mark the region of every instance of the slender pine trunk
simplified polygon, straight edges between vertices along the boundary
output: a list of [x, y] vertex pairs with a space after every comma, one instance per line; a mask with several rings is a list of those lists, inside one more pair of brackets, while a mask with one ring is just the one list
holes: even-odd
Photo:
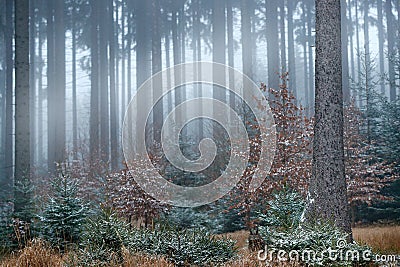
[[287, 1], [282, 0], [279, 7], [280, 11], [280, 24], [280, 47], [281, 55], [281, 71], [287, 71], [286, 56], [286, 35], [285, 28], [286, 30], [285, 21], [286, 14], [285, 9], [285, 2]]
[[342, 18], [341, 27], [341, 34], [342, 56], [342, 79], [343, 93], [343, 97], [344, 103], [349, 103], [350, 101], [350, 95], [349, 72], [348, 49], [348, 26], [349, 24], [347, 18], [347, 5], [346, 0], [342, 0], [341, 3], [341, 20]]
[[96, 13], [98, 1], [92, 0], [90, 2], [91, 9], [92, 11], [90, 20], [91, 24], [91, 39], [90, 43], [91, 47], [91, 85], [90, 108], [90, 156], [92, 162], [98, 159], [99, 153], [99, 129], [100, 131], [99, 122], [99, 63], [98, 34], [98, 17]]
[[[356, 39], [357, 57], [357, 74], [358, 72], [357, 78], [357, 82], [360, 83], [361, 81], [361, 71], [360, 48], [360, 40], [359, 29], [360, 25], [359, 18], [358, 9], [359, 11], [358, 5], [358, 1], [355, 1], [355, 13], [356, 19], [355, 17], [356, 25]], [[362, 105], [362, 98], [360, 94], [358, 96], [358, 106], [361, 107]]]
[[308, 59], [307, 48], [310, 49], [310, 47], [307, 47], [306, 34], [307, 34], [306, 21], [306, 6], [304, 2], [302, 4], [302, 16], [303, 26], [302, 24], [303, 29], [304, 39], [302, 44], [303, 46], [303, 62], [304, 72], [303, 70], [304, 78], [304, 93], [305, 99], [304, 99], [306, 111], [306, 115], [310, 114], [310, 106], [309, 85], [309, 78]]
[[37, 136], [38, 142], [37, 148], [38, 152], [38, 164], [39, 166], [43, 165], [44, 161], [44, 154], [43, 145], [44, 141], [43, 122], [43, 104], [45, 97], [43, 91], [43, 69], [44, 65], [43, 50], [43, 46], [44, 42], [43, 35], [44, 26], [43, 19], [44, 15], [41, 8], [39, 8], [39, 12], [38, 17], [39, 15], [38, 38], [38, 57], [39, 61], [38, 68], [38, 123], [37, 128], [38, 138]]
[[6, 192], [12, 192], [13, 176], [13, 166], [14, 168], [13, 159], [14, 159], [13, 152], [13, 146], [14, 142], [13, 137], [13, 112], [14, 108], [13, 101], [13, 96], [14, 92], [13, 87], [13, 69], [14, 65], [13, 54], [13, 49], [12, 45], [14, 29], [13, 12], [13, 0], [6, 0], [6, 23], [5, 34], [6, 66], [6, 104], [5, 141], [5, 175], [6, 183], [7, 187], [5, 188]]
[[289, 68], [288, 68], [290, 80], [289, 78], [289, 88], [296, 98], [297, 98], [297, 93], [296, 86], [297, 88], [296, 73], [296, 66], [295, 49], [294, 32], [294, 28], [293, 13], [295, 9], [295, 5], [294, 1], [289, 1], [287, 2], [288, 10], [288, 58]]
[[[314, 81], [315, 77], [314, 76], [314, 62], [313, 53], [314, 41], [312, 35], [312, 20], [313, 20], [311, 11], [313, 6], [315, 5], [315, 1], [313, 0], [308, 0], [307, 5], [307, 20], [308, 52], [308, 61], [309, 83], [309, 116], [313, 115], [314, 107], [314, 100], [315, 88]], [[346, 0], [341, 0], [344, 1]]]
[[[161, 37], [160, 28], [161, 24], [160, 19], [161, 14], [160, 9], [160, 0], [154, 0], [152, 3], [152, 74], [154, 75], [162, 70], [162, 62], [161, 41]], [[156, 142], [161, 142], [161, 131], [163, 123], [163, 102], [162, 98], [158, 104], [157, 102], [158, 98], [162, 96], [163, 91], [162, 84], [162, 79], [159, 74], [154, 80], [154, 82], [152, 86], [153, 90], [153, 103], [157, 103], [153, 110], [153, 137]]]
[[115, 70], [116, 65], [115, 61], [116, 61], [115, 49], [116, 41], [116, 36], [117, 28], [115, 27], [114, 16], [114, 0], [108, 0], [108, 9], [109, 27], [108, 31], [109, 37], [109, 73], [110, 79], [109, 83], [110, 87], [110, 150], [111, 170], [117, 170], [118, 166], [118, 131], [117, 133], [118, 125], [118, 108], [117, 101], [118, 99], [116, 85], [116, 78], [117, 74]]
[[[385, 36], [383, 24], [383, 1], [379, 0], [381, 1], [377, 1], [377, 24], [378, 32], [379, 52], [379, 69], [380, 73], [385, 73], [384, 54], [384, 36]], [[383, 79], [380, 83], [380, 90], [381, 94], [385, 94], [385, 85]]]
[[109, 101], [109, 89], [108, 85], [109, 83], [108, 79], [109, 75], [108, 67], [108, 51], [109, 35], [108, 31], [110, 22], [107, 23], [107, 1], [99, 1], [99, 13], [98, 11], [99, 19], [99, 64], [100, 98], [100, 147], [101, 157], [104, 164], [108, 165], [109, 161], [110, 149], [109, 141], [110, 143], [110, 134]]
[[30, 20], [29, 21], [29, 46], [30, 68], [29, 70], [30, 74], [29, 76], [30, 80], [29, 82], [30, 86], [30, 145], [30, 165], [34, 167], [35, 157], [35, 147], [37, 146], [36, 141], [36, 133], [35, 135], [36, 128], [35, 121], [36, 117], [35, 114], [36, 108], [35, 110], [36, 94], [36, 78], [35, 71], [36, 73], [36, 68], [35, 55], [36, 57], [35, 48], [36, 29], [35, 22], [36, 24], [35, 4], [34, 6], [35, 1], [30, 0], [29, 5]]
[[72, 46], [72, 121], [73, 143], [73, 159], [76, 160], [78, 159], [77, 152], [78, 154], [78, 131], [77, 127], [78, 127], [77, 104], [77, 99], [76, 66], [76, 20], [76, 7], [74, 2], [73, 7], [71, 14], [71, 24]]
[[279, 88], [279, 52], [278, 54], [279, 48], [279, 44], [278, 39], [279, 41], [278, 30], [278, 14], [277, 10], [278, 2], [277, 0], [265, 0], [266, 11], [266, 17], [267, 24], [266, 31], [267, 40], [268, 70], [268, 87], [276, 89]]
[[386, 16], [387, 24], [388, 40], [388, 44], [389, 66], [388, 64], [389, 71], [388, 69], [389, 75], [389, 83], [390, 89], [389, 93], [390, 97], [390, 101], [394, 101], [396, 98], [396, 93], [395, 68], [394, 63], [392, 57], [394, 56], [395, 50], [395, 45], [394, 34], [389, 34], [394, 32], [395, 30], [393, 26], [393, 25], [395, 21], [392, 11], [392, 5], [391, 0], [386, 0]]
[[[233, 9], [231, 1], [227, 1], [226, 3], [227, 17], [227, 37], [228, 59], [228, 65], [232, 68], [234, 68], [234, 49], [233, 28]], [[233, 70], [229, 70], [229, 88], [234, 88], [235, 79]], [[235, 103], [235, 94], [231, 92], [230, 94], [229, 92], [229, 103], [232, 108], [234, 108], [236, 104]]]
[[121, 118], [124, 119], [126, 104], [126, 83], [125, 85], [126, 79], [126, 64], [125, 39], [125, 20], [126, 14], [125, 5], [123, 1], [121, 4], [121, 111], [120, 109], [121, 114]]
[[348, 20], [349, 26], [351, 30], [350, 31], [350, 51], [351, 69], [351, 78], [354, 79], [355, 79], [355, 72], [354, 47], [354, 35], [353, 24], [352, 9], [352, 5], [350, 0], [348, 7]]

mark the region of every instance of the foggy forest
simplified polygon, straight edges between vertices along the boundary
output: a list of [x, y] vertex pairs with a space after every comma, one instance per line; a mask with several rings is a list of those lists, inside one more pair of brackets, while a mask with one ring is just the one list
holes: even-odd
[[397, 266], [400, 260], [400, 0], [19, 0], [0, 0], [0, 266]]

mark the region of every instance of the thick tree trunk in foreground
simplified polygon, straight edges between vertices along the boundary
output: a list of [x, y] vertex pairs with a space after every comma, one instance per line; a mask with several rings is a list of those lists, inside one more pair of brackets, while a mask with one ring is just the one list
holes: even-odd
[[320, 0], [316, 2], [316, 76], [315, 81], [316, 87], [315, 110], [315, 128], [312, 177], [310, 182], [309, 191], [309, 205], [306, 211], [306, 219], [312, 221], [316, 219], [321, 219], [325, 221], [330, 221], [342, 230], [351, 234], [349, 210], [347, 200], [344, 159], [343, 134], [343, 104], [342, 81], [341, 50], [341, 15], [340, 0]]
[[[14, 179], [16, 185], [30, 178], [30, 115], [29, 102], [30, 98], [29, 85], [29, 0], [16, 0], [15, 3], [15, 179]], [[30, 198], [26, 193], [15, 190], [15, 198], [14, 209], [15, 213], [21, 212], [25, 208], [26, 200]]]

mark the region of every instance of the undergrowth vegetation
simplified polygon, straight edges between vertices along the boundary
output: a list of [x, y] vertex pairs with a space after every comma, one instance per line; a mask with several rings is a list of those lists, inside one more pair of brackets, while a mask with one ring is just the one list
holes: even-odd
[[132, 228], [122, 220], [118, 218], [116, 214], [110, 211], [105, 210], [98, 218], [90, 219], [86, 227], [78, 253], [78, 264], [85, 266], [99, 266], [106, 265], [110, 262], [122, 263], [124, 259], [123, 255], [125, 251], [163, 257], [176, 266], [183, 266], [192, 265], [203, 266], [211, 264], [223, 263], [233, 258], [236, 254], [234, 241], [226, 238], [218, 238], [203, 229], [178, 229], [167, 224], [159, 224], [154, 230], [143, 228]]
[[[257, 252], [251, 253], [248, 249], [248, 232], [244, 231], [228, 234], [215, 235], [209, 229], [197, 227], [193, 228], [183, 228], [164, 219], [153, 222], [152, 228], [136, 227], [113, 209], [103, 206], [96, 211], [88, 212], [87, 205], [76, 196], [77, 184], [71, 183], [67, 175], [55, 179], [53, 183], [53, 193], [46, 202], [42, 211], [35, 216], [37, 225], [34, 230], [24, 229], [33, 239], [23, 240], [13, 237], [22, 231], [11, 217], [2, 227], [7, 235], [1, 236], [2, 241], [1, 245], [5, 259], [0, 262], [0, 266], [205, 266], [263, 266], [267, 263], [257, 258]], [[304, 199], [294, 190], [285, 188], [274, 193], [268, 202], [264, 212], [259, 214], [258, 226], [259, 234], [266, 246], [264, 253], [281, 250], [288, 252], [310, 250], [316, 253], [307, 259], [300, 258], [283, 262], [275, 256], [269, 259], [274, 266], [350, 266], [356, 264], [370, 264], [366, 261], [343, 259], [333, 260], [329, 257], [318, 257], [328, 249], [350, 250], [360, 253], [367, 250], [376, 253], [392, 252], [399, 253], [400, 249], [398, 231], [394, 226], [392, 232], [381, 230], [374, 235], [368, 232], [368, 228], [355, 230], [355, 239], [358, 243], [354, 242], [345, 234], [328, 222], [304, 222], [302, 218], [305, 205]], [[388, 246], [388, 240], [397, 238], [397, 242], [392, 242]], [[17, 244], [13, 244], [14, 240], [19, 240]]]

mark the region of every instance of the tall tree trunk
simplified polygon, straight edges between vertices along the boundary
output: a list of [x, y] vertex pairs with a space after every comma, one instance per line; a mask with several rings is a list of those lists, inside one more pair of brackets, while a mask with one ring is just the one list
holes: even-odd
[[340, 0], [317, 0], [316, 5], [316, 90], [314, 140], [312, 176], [309, 188], [309, 202], [305, 217], [310, 220], [319, 219], [332, 222], [344, 232], [351, 234], [350, 219], [346, 189], [343, 138], [343, 104], [342, 81], [341, 52], [341, 15]]
[[302, 19], [303, 23], [302, 25], [303, 29], [304, 39], [302, 43], [303, 45], [303, 53], [304, 83], [304, 92], [305, 98], [304, 100], [306, 109], [306, 113], [308, 116], [310, 112], [310, 108], [309, 83], [310, 79], [309, 78], [308, 59], [307, 48], [311, 50], [311, 47], [307, 47], [307, 36], [306, 19], [307, 21], [306, 13], [307, 13], [306, 9], [306, 5], [303, 1], [302, 6]]
[[[397, 13], [397, 53], [399, 53], [400, 53], [400, 12], [400, 1], [398, 0], [396, 2], [395, 0], [395, 5]], [[397, 87], [395, 86], [393, 90], [389, 91], [391, 92], [390, 95], [391, 101], [395, 101], [397, 96], [397, 89], [395, 89], [400, 87], [400, 67], [398, 63], [397, 66], [397, 73], [398, 73], [397, 77], [398, 83]], [[399, 57], [400, 54], [398, 54]], [[395, 82], [396, 84], [396, 81]]]
[[109, 63], [110, 85], [110, 141], [111, 147], [110, 151], [111, 155], [111, 170], [117, 170], [118, 164], [118, 107], [117, 103], [118, 99], [116, 87], [116, 76], [118, 76], [118, 71], [117, 74], [115, 69], [116, 65], [115, 61], [116, 57], [115, 52], [115, 48], [117, 37], [117, 29], [114, 20], [114, 0], [108, 0], [108, 7], [109, 27], [108, 31], [109, 37]]
[[36, 86], [35, 82], [36, 82], [35, 74], [36, 70], [35, 57], [35, 45], [36, 29], [35, 22], [36, 24], [35, 13], [35, 8], [34, 3], [36, 1], [30, 0], [29, 5], [30, 12], [29, 31], [29, 47], [30, 67], [29, 72], [30, 70], [30, 76], [29, 74], [30, 80], [29, 82], [30, 86], [30, 153], [31, 153], [30, 157], [31, 163], [30, 161], [31, 166], [34, 166], [36, 141], [35, 134], [35, 111], [36, 90]]
[[[200, 20], [201, 16], [200, 5], [200, 0], [197, 0], [196, 3], [195, 7], [196, 11], [196, 18], [195, 22], [197, 26], [196, 27], [196, 32], [197, 54], [197, 60], [201, 62], [202, 56], [201, 36], [200, 27]], [[199, 122], [199, 130], [198, 137], [199, 135], [199, 140], [202, 140], [204, 136], [204, 123], [202, 119], [200, 117]], [[200, 82], [198, 85], [197, 83], [197, 95], [198, 97], [202, 97], [202, 86]], [[197, 76], [200, 81], [202, 76], [202, 75], [200, 63], [199, 64], [197, 69], [198, 71]], [[202, 105], [199, 105], [199, 113], [201, 114], [203, 109]]]
[[[361, 52], [360, 49], [360, 40], [359, 29], [360, 25], [359, 18], [358, 10], [359, 12], [358, 1], [355, 1], [354, 4], [355, 4], [356, 26], [356, 39], [357, 57], [357, 82], [360, 83], [361, 81], [361, 60], [359, 54]], [[362, 103], [362, 97], [359, 92], [358, 99], [358, 106], [361, 107]]]
[[[241, 0], [241, 30], [242, 52], [242, 59], [243, 73], [251, 79], [253, 78], [253, 56], [252, 51], [253, 53], [252, 47], [253, 37], [251, 21], [251, 5], [254, 1]], [[243, 100], [239, 100], [240, 105], [239, 109], [242, 114], [242, 119], [245, 123], [248, 119], [247, 113], [248, 111], [246, 104]], [[251, 86], [245, 79], [243, 86], [242, 93], [245, 99], [251, 97], [246, 89]], [[279, 62], [279, 56], [278, 59]]]
[[137, 66], [143, 66], [137, 69], [137, 88], [139, 88], [142, 83], [148, 78], [150, 73], [148, 73], [149, 67], [150, 62], [147, 62], [149, 50], [148, 52], [149, 45], [147, 41], [151, 40], [151, 36], [149, 36], [149, 32], [147, 28], [146, 22], [148, 22], [149, 10], [149, 4], [142, 1], [137, 1], [137, 5], [136, 7], [138, 11], [136, 15], [136, 62]]
[[389, 66], [389, 74], [390, 96], [390, 101], [394, 101], [396, 97], [395, 71], [394, 63], [391, 57], [393, 57], [395, 52], [395, 45], [394, 34], [390, 34], [396, 30], [393, 27], [394, 22], [395, 22], [392, 11], [392, 5], [391, 0], [386, 0], [386, 18], [387, 22], [388, 42], [388, 47], [389, 63], [388, 68]]
[[352, 7], [351, 2], [350, 0], [348, 7], [348, 22], [351, 28], [350, 28], [351, 30], [349, 36], [350, 34], [350, 48], [351, 68], [351, 78], [354, 79], [355, 79], [355, 69], [354, 50], [354, 37], [353, 39], [354, 33], [353, 26]]
[[12, 192], [13, 164], [13, 108], [13, 92], [14, 94], [13, 85], [13, 69], [14, 65], [13, 56], [13, 49], [12, 45], [14, 25], [13, 24], [13, 0], [6, 0], [6, 18], [5, 39], [6, 61], [6, 106], [5, 147], [5, 175], [6, 183], [5, 192]]
[[[251, 43], [251, 47], [252, 51], [251, 52], [253, 56], [252, 57], [252, 64], [257, 65], [257, 58], [258, 60], [257, 53], [257, 41], [256, 43], [258, 33], [256, 29], [257, 25], [257, 20], [259, 19], [256, 14], [256, 1], [252, 0], [250, 0], [249, 3], [250, 22], [251, 24], [251, 39], [255, 41]], [[279, 40], [277, 40], [277, 47], [279, 50]], [[278, 38], [279, 38], [279, 36], [278, 32], [279, 28], [276, 29], [276, 30]], [[278, 24], [278, 13], [276, 16], [277, 22]], [[278, 60], [279, 61], [279, 53], [277, 56]], [[279, 62], [278, 63], [278, 69], [279, 67]]]
[[110, 133], [109, 108], [109, 99], [108, 76], [109, 76], [108, 69], [108, 51], [109, 33], [108, 35], [109, 26], [107, 22], [107, 1], [99, 1], [99, 10], [98, 14], [99, 16], [99, 56], [100, 94], [100, 146], [101, 156], [103, 163], [108, 165], [109, 159], [109, 151]]
[[99, 123], [99, 67], [98, 32], [98, 28], [97, 9], [98, 1], [94, 0], [90, 0], [91, 12], [91, 18], [90, 16], [91, 30], [90, 42], [91, 48], [91, 85], [90, 108], [90, 155], [92, 163], [98, 159], [99, 153], [99, 134], [100, 130]]
[[314, 63], [313, 53], [314, 41], [312, 37], [312, 14], [311, 10], [315, 5], [315, 1], [313, 0], [309, 0], [307, 3], [307, 28], [308, 50], [308, 61], [309, 83], [309, 107], [310, 115], [312, 115], [314, 103], [315, 86], [314, 83]]
[[66, 143], [65, 132], [66, 115], [65, 108], [65, 83], [66, 79], [65, 74], [65, 35], [64, 12], [64, 1], [60, 0], [48, 2], [49, 13], [48, 14], [48, 98], [48, 168], [50, 173], [54, 173], [56, 169], [57, 164], [62, 163], [65, 159], [65, 141]]
[[76, 7], [74, 2], [73, 4], [73, 8], [71, 12], [71, 24], [72, 46], [72, 121], [73, 143], [73, 156], [74, 160], [78, 159], [77, 155], [78, 151], [78, 132], [77, 127], [78, 123], [77, 118], [78, 120], [77, 113], [77, 94], [76, 71], [76, 21], [75, 23], [76, 17], [75, 19], [76, 13]]
[[252, 62], [252, 53], [251, 46], [252, 40], [251, 27], [250, 12], [249, 1], [243, 0], [241, 0], [241, 28], [242, 50], [242, 57], [243, 73], [249, 77], [251, 78], [253, 77]]
[[[180, 64], [181, 62], [181, 52], [179, 40], [178, 35], [178, 31], [177, 12], [177, 8], [174, 7], [172, 13], [172, 31], [173, 53], [173, 57], [174, 65]], [[175, 91], [175, 101], [174, 105], [175, 107], [181, 103], [182, 101], [182, 94], [180, 88], [176, 88]], [[181, 73], [178, 71], [174, 71], [174, 79], [175, 83], [173, 84], [179, 84], [181, 79]], [[180, 119], [181, 113], [180, 115], [178, 111], [176, 114], [176, 120], [179, 121]]]
[[[171, 73], [169, 69], [171, 60], [170, 57], [170, 30], [168, 27], [168, 31], [165, 34], [165, 43], [164, 41], [165, 49], [166, 64], [167, 72], [167, 88], [171, 88], [172, 83], [171, 78]], [[170, 92], [168, 95], [167, 113], [169, 114], [171, 112], [172, 108], [172, 95]]]
[[[38, 52], [39, 63], [38, 70], [38, 123], [37, 127], [38, 131], [37, 130], [38, 136], [38, 144], [37, 148], [38, 152], [38, 164], [39, 166], [43, 165], [44, 161], [44, 155], [43, 147], [44, 139], [43, 134], [44, 136], [43, 127], [43, 104], [45, 97], [43, 91], [43, 68], [44, 64], [43, 51], [43, 42], [44, 44], [43, 35], [44, 23], [43, 21], [44, 13], [40, 7], [39, 10], [39, 24], [38, 28], [39, 34], [38, 39], [38, 47], [39, 45]], [[41, 2], [42, 4], [45, 2]]]
[[[181, 47], [181, 62], [184, 63], [186, 62], [186, 51], [185, 20], [185, 1], [180, 2], [179, 15], [179, 32], [181, 44], [180, 49]], [[181, 87], [181, 93], [182, 101], [185, 101], [187, 97], [186, 89], [187, 89], [185, 85], [184, 84], [186, 80], [186, 74], [185, 67], [183, 64], [182, 70], [181, 77], [183, 84]], [[185, 139], [182, 140], [187, 140], [188, 135], [187, 134], [187, 128], [182, 129], [182, 135]], [[185, 114], [186, 112], [184, 108], [182, 108], [182, 114]]]
[[[364, 1], [363, 2], [364, 8], [363, 12], [364, 18], [364, 23], [363, 27], [364, 33], [364, 47], [367, 57], [369, 58], [370, 56], [369, 30], [369, 1], [371, 0], [366, 0]], [[368, 58], [368, 61], [369, 63], [369, 59]]]
[[124, 119], [126, 104], [126, 93], [125, 95], [126, 87], [125, 89], [126, 85], [125, 83], [126, 79], [125, 74], [126, 70], [125, 61], [126, 63], [125, 42], [125, 17], [126, 15], [125, 4], [123, 1], [121, 4], [121, 57], [121, 107], [121, 118]]
[[[160, 28], [161, 24], [160, 19], [161, 15], [160, 8], [160, 0], [153, 0], [152, 3], [152, 67], [152, 71], [153, 75], [161, 71], [162, 69], [161, 39]], [[153, 137], [155, 141], [161, 143], [161, 131], [163, 123], [163, 102], [162, 98], [158, 104], [157, 102], [158, 98], [162, 95], [163, 91], [162, 84], [162, 79], [159, 74], [154, 81], [152, 85], [153, 91], [153, 103], [157, 103], [153, 110]]]
[[54, 108], [57, 112], [56, 121], [56, 129], [55, 133], [56, 137], [55, 152], [55, 162], [60, 163], [64, 162], [65, 158], [66, 148], [66, 104], [65, 100], [66, 96], [66, 78], [65, 55], [65, 25], [64, 16], [65, 12], [64, 7], [65, 5], [64, 0], [57, 0], [56, 3], [54, 16], [55, 28], [55, 64], [56, 70], [55, 74], [56, 82], [55, 84], [56, 88], [56, 97], [54, 100]]
[[[29, 0], [15, 0], [15, 173], [14, 184], [18, 186], [20, 182], [26, 184], [25, 181], [30, 179], [30, 107], [29, 72]], [[28, 204], [30, 197], [29, 192], [23, 192], [17, 188], [14, 191], [15, 202], [14, 203], [14, 212], [18, 214], [24, 210]], [[30, 221], [29, 215], [23, 220]]]
[[279, 74], [278, 76], [279, 70], [279, 46], [278, 39], [279, 41], [278, 32], [278, 14], [277, 10], [278, 2], [277, 0], [265, 0], [266, 14], [266, 22], [267, 28], [266, 33], [267, 39], [268, 71], [268, 87], [270, 88], [279, 89]]
[[54, 123], [55, 118], [54, 109], [52, 106], [55, 103], [51, 100], [54, 99], [55, 77], [55, 55], [54, 20], [54, 1], [50, 0], [47, 0], [47, 129], [47, 158], [48, 172], [53, 174], [55, 167], [55, 154], [55, 149], [54, 145], [56, 141], [55, 138], [55, 134], [52, 132], [55, 130]]
[[[132, 95], [132, 49], [133, 29], [133, 15], [131, 11], [128, 11], [127, 18], [127, 29], [128, 33], [127, 36], [128, 40], [127, 41], [126, 51], [127, 55], [127, 69], [126, 73], [127, 77], [127, 105], [128, 105], [131, 99]], [[141, 63], [144, 65], [136, 65], [139, 66], [143, 66], [144, 68], [145, 61]], [[140, 68], [135, 71], [139, 72], [141, 68]]]
[[[380, 1], [377, 1], [377, 24], [378, 32], [379, 52], [379, 69], [380, 73], [385, 73], [384, 58], [384, 36], [385, 36], [383, 24], [383, 5], [382, 0], [378, 0]], [[380, 83], [380, 90], [382, 94], [385, 94], [385, 85], [383, 79]]]
[[295, 5], [296, 5], [294, 1], [289, 0], [288, 2], [287, 0], [288, 12], [288, 58], [289, 68], [288, 68], [290, 80], [289, 81], [289, 88], [296, 98], [297, 98], [297, 94], [296, 85], [297, 87], [296, 78], [296, 66], [295, 49], [294, 32], [294, 28], [293, 13], [295, 9]]
[[343, 95], [343, 99], [345, 103], [349, 103], [350, 101], [350, 95], [349, 74], [348, 53], [348, 26], [349, 24], [347, 18], [347, 5], [346, 0], [342, 0], [341, 3], [341, 20], [342, 18], [341, 31], [342, 59], [342, 77]]
[[286, 29], [285, 22], [285, 0], [282, 0], [280, 3], [279, 10], [280, 8], [280, 39], [281, 63], [281, 70], [283, 71], [287, 71], [286, 60], [286, 36], [285, 27]]
[[[1, 45], [0, 49], [2, 56], [2, 63], [0, 64], [1, 68], [0, 73], [0, 92], [1, 96], [0, 111], [1, 112], [0, 117], [1, 121], [0, 126], [0, 158], [0, 196], [1, 194], [0, 201], [4, 197], [10, 188], [8, 186], [8, 180], [5, 174], [6, 170], [5, 161], [6, 134], [6, 88], [5, 75], [6, 75], [4, 70], [6, 69], [5, 62], [7, 56], [5, 50], [5, 45]], [[3, 31], [1, 37], [5, 41], [5, 31]], [[0, 25], [5, 29], [7, 25], [2, 22]], [[3, 190], [7, 190], [4, 193]]]
[[[119, 10], [120, 6], [118, 1], [116, 1], [115, 4], [115, 8], [114, 31], [114, 43], [115, 65], [115, 95], [116, 99], [115, 101], [116, 105], [116, 109], [117, 115], [116, 113], [117, 123], [117, 135], [119, 135], [119, 131], [118, 131], [120, 123], [123, 118], [121, 110], [122, 105], [120, 101], [120, 93], [121, 95], [120, 86], [120, 80], [119, 76], [120, 70], [119, 66], [120, 58], [120, 47], [119, 36], [120, 32], [119, 28], [120, 20]], [[120, 149], [119, 142], [118, 140], [118, 150], [117, 154], [118, 158], [117, 160], [119, 163], [120, 152], [119, 154]]]
[[[395, 6], [397, 13], [397, 41], [400, 37], [400, 1], [395, 1]], [[400, 42], [397, 42], [398, 49], [400, 50]]]
[[[136, 66], [142, 66], [137, 69], [136, 75], [137, 77], [137, 84], [136, 88], [139, 88], [142, 84], [150, 75], [149, 70], [151, 69], [149, 66], [150, 62], [149, 58], [149, 46], [151, 52], [151, 36], [147, 28], [150, 22], [149, 16], [149, 12], [151, 11], [150, 1], [146, 1], [146, 2], [138, 0], [136, 3], [136, 10], [138, 10], [136, 17]], [[147, 103], [141, 99], [139, 99], [137, 104], [138, 106], [138, 112], [145, 109]], [[146, 99], [151, 99], [151, 92], [147, 92]], [[136, 144], [140, 146], [142, 144]], [[140, 149], [140, 147], [137, 148]]]
[[[234, 68], [234, 49], [233, 28], [233, 11], [232, 2], [230, 1], [226, 1], [227, 19], [227, 37], [228, 59], [228, 65], [232, 68]], [[233, 70], [229, 70], [229, 88], [234, 88], [235, 79]], [[235, 106], [235, 95], [232, 91], [229, 94], [229, 103], [232, 108], [236, 107]]]
[[[199, 38], [200, 32], [198, 20], [199, 12], [199, 0], [194, 0], [192, 3], [193, 7], [192, 10], [193, 32], [192, 36], [193, 58], [193, 62], [195, 62], [199, 61], [198, 58], [198, 50], [202, 48], [198, 46], [198, 42], [197, 39]], [[200, 134], [199, 134], [202, 122], [202, 120], [201, 119], [197, 119], [196, 124], [196, 129], [198, 134], [194, 137], [196, 142], [199, 142], [199, 138]], [[193, 77], [195, 80], [199, 80], [199, 65], [195, 64], [193, 72]], [[199, 84], [193, 84], [194, 96], [196, 97], [200, 97]], [[201, 105], [199, 105], [198, 109], [201, 113], [202, 107], [201, 109]]]
[[[224, 64], [226, 63], [226, 53], [225, 49], [226, 43], [226, 30], [225, 1], [221, 0], [219, 1], [214, 1], [212, 12], [212, 29], [213, 51], [213, 62]], [[220, 86], [213, 86], [213, 99], [216, 99], [222, 102], [226, 103], [226, 97], [225, 88], [221, 88]], [[225, 74], [219, 73], [214, 67], [213, 72], [213, 82], [225, 86], [226, 84], [226, 79]], [[219, 134], [217, 133], [217, 129], [214, 125], [213, 134], [216, 138]], [[218, 113], [214, 107], [214, 114]], [[216, 115], [213, 116], [217, 117]]]
[[[226, 60], [226, 53], [225, 49], [226, 43], [226, 37], [225, 4], [225, 0], [221, 0], [219, 1], [214, 1], [212, 12], [212, 30], [213, 52], [213, 62], [225, 64]], [[225, 89], [214, 85], [213, 90], [213, 98], [221, 101], [225, 103], [226, 101], [226, 96]], [[226, 85], [226, 77], [214, 69], [213, 70], [213, 79], [214, 83], [217, 83], [222, 85]]]

